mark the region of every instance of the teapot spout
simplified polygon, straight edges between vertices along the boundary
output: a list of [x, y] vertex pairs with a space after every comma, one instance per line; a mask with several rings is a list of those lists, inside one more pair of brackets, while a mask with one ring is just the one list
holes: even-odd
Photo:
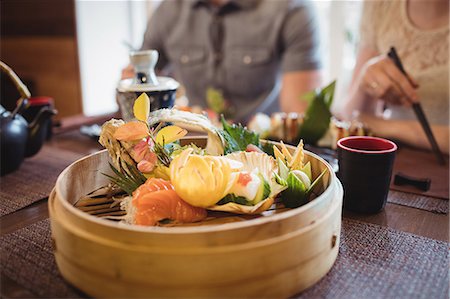
[[49, 107], [43, 107], [39, 112], [36, 117], [31, 123], [28, 127], [28, 137], [26, 145], [25, 153], [25, 157], [30, 157], [34, 155], [39, 151], [43, 144], [46, 138], [48, 125], [51, 125], [51, 117], [56, 114], [58, 114], [56, 110]]

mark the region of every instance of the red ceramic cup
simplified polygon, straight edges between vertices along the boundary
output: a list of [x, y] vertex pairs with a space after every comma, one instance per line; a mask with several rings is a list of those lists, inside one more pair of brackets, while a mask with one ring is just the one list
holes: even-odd
[[389, 140], [381, 138], [364, 136], [353, 136], [340, 139], [337, 143], [339, 167], [338, 176], [342, 183], [344, 188], [344, 208], [356, 212], [369, 214], [378, 212], [384, 208], [389, 190], [390, 183], [397, 145], [393, 142]]

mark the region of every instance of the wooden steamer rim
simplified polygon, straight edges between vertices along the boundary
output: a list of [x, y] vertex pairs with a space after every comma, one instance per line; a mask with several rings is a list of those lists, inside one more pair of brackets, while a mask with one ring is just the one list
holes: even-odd
[[[311, 230], [324, 223], [330, 215], [335, 212], [336, 207], [341, 206], [342, 202], [343, 189], [341, 184], [339, 184], [336, 198], [333, 198], [333, 204], [330, 209], [327, 210], [324, 216], [310, 224], [297, 230], [279, 236], [275, 236], [269, 239], [257, 240], [252, 240], [250, 247], [247, 243], [229, 244], [226, 245], [222, 244], [216, 248], [208, 247], [208, 250], [212, 253], [216, 253], [225, 251], [229, 252], [232, 247], [236, 250], [239, 250], [270, 245], [272, 243], [276, 243], [283, 240], [290, 239]], [[55, 214], [54, 218], [57, 218], [56, 214], [57, 208], [54, 206], [61, 203], [56, 194], [55, 190], [53, 190], [49, 198], [50, 199], [49, 204], [50, 211]], [[99, 237], [94, 240], [100, 243], [114, 243], [115, 246], [120, 247], [126, 247], [130, 244], [123, 244], [118, 241], [116, 242]], [[195, 248], [183, 248], [183, 253], [188, 254], [204, 253], [201, 249], [193, 247]], [[171, 250], [170, 248], [164, 247], [163, 249], [159, 250], [152, 249], [152, 252], [156, 253], [161, 251], [162, 252], [170, 254]], [[88, 232], [84, 236], [88, 238], [92, 235]], [[175, 248], [172, 252], [179, 252], [179, 248]], [[59, 223], [64, 226], [64, 222]], [[211, 227], [215, 227], [217, 225], [211, 225]], [[172, 227], [167, 227], [167, 229], [172, 229]], [[260, 217], [264, 219], [268, 217]], [[246, 222], [251, 220], [241, 221]], [[127, 224], [126, 226], [132, 226]], [[223, 226], [230, 225], [227, 224]], [[148, 252], [148, 247], [146, 249]]]
[[145, 226], [130, 225], [99, 218], [88, 214], [76, 208], [66, 199], [61, 199], [62, 189], [64, 186], [63, 181], [68, 172], [70, 172], [73, 166], [98, 155], [105, 154], [107, 149], [91, 154], [80, 159], [69, 165], [58, 177], [55, 188], [56, 193], [58, 196], [56, 197], [67, 211], [86, 221], [92, 222], [98, 225], [104, 226], [121, 230], [136, 232], [150, 232], [156, 234], [186, 234], [219, 232], [223, 231], [234, 230], [257, 225], [262, 225], [276, 221], [282, 221], [320, 205], [321, 203], [334, 197], [331, 193], [336, 192], [335, 188], [340, 183], [331, 166], [321, 157], [311, 152], [305, 150], [305, 155], [313, 158], [321, 162], [328, 170], [328, 185], [324, 191], [316, 198], [304, 205], [300, 207], [269, 216], [256, 218], [238, 222], [227, 223], [226, 225], [213, 225], [191, 226], [162, 227], [158, 226], [147, 227]]
[[[311, 225], [284, 235], [272, 236], [266, 241], [250, 242], [250, 244], [237, 244], [215, 248], [208, 247], [203, 249], [178, 247], [174, 250], [161, 250], [145, 246], [131, 246], [117, 241], [114, 237], [97, 239], [89, 232], [79, 235], [79, 231], [54, 211], [54, 206], [60, 203], [55, 201], [53, 192], [50, 200], [52, 207], [50, 211], [53, 215], [52, 224], [56, 229], [58, 247], [55, 251], [56, 261], [63, 276], [72, 284], [94, 297], [106, 297], [117, 296], [122, 297], [169, 298], [223, 298], [227, 297], [254, 298], [268, 297], [278, 298], [289, 297], [311, 286], [320, 280], [332, 267], [338, 254], [340, 239], [342, 198], [343, 190], [339, 183], [336, 197], [332, 199], [333, 204], [324, 216]], [[137, 273], [133, 265], [115, 262], [115, 267], [104, 261], [94, 263], [84, 260], [82, 253], [71, 245], [73, 240], [61, 235], [62, 231], [71, 235], [77, 243], [97, 243], [96, 247], [108, 249], [108, 254], [122, 260], [129, 260], [124, 254], [136, 256], [134, 260], [157, 260], [158, 267], [152, 266], [143, 273]], [[201, 268], [200, 272], [186, 274], [183, 270], [177, 274], [179, 263], [191, 263], [192, 258], [207, 261], [220, 260], [225, 274], [217, 274], [217, 270]], [[261, 256], [256, 257], [251, 253], [250, 267], [240, 268], [239, 272], [228, 271], [229, 266], [240, 261], [226, 258], [232, 256], [240, 258], [248, 256], [249, 252], [264, 254], [264, 263]], [[270, 257], [269, 252], [282, 252], [291, 258], [283, 258], [275, 262], [276, 258]], [[162, 269], [171, 273], [177, 278], [167, 280], [167, 273], [157, 271]], [[263, 273], [254, 267], [260, 263], [265, 264]], [[122, 265], [120, 278], [116, 277], [117, 265]], [[96, 250], [96, 256], [101, 253]], [[168, 264], [169, 259], [172, 263]]]

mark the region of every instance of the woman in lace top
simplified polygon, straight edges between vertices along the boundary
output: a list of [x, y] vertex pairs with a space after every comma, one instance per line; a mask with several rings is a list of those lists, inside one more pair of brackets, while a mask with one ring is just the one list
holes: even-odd
[[[429, 144], [411, 108], [411, 103], [420, 101], [441, 149], [448, 154], [449, 148], [449, 69], [448, 65], [449, 51], [449, 0], [400, 0], [398, 1], [365, 1], [361, 22], [361, 39], [358, 56], [347, 100], [342, 107], [341, 116], [350, 119], [357, 115], [372, 128], [376, 135], [394, 139], [416, 146], [430, 149]], [[393, 45], [395, 48], [409, 76], [404, 76], [386, 55]]]

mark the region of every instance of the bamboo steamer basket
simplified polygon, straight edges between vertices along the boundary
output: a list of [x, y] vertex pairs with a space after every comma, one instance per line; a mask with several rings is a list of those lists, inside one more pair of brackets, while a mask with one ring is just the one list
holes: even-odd
[[338, 254], [343, 192], [342, 187], [328, 163], [316, 155], [305, 151], [305, 160], [311, 162], [314, 177], [327, 167], [328, 171], [318, 189], [319, 195], [307, 204], [298, 208], [279, 212], [266, 212], [260, 217], [243, 221], [236, 221], [235, 217], [228, 217], [200, 225], [171, 227], [144, 227], [125, 224], [95, 217], [76, 209], [73, 205], [78, 198], [107, 183], [107, 178], [100, 173], [109, 173], [108, 155], [105, 150], [76, 161], [62, 172], [49, 199], [49, 206], [54, 252], [58, 268], [65, 279], [88, 295], [99, 298], [252, 298], [272, 297], [277, 298], [289, 297], [311, 286], [318, 281], [330, 270]]

